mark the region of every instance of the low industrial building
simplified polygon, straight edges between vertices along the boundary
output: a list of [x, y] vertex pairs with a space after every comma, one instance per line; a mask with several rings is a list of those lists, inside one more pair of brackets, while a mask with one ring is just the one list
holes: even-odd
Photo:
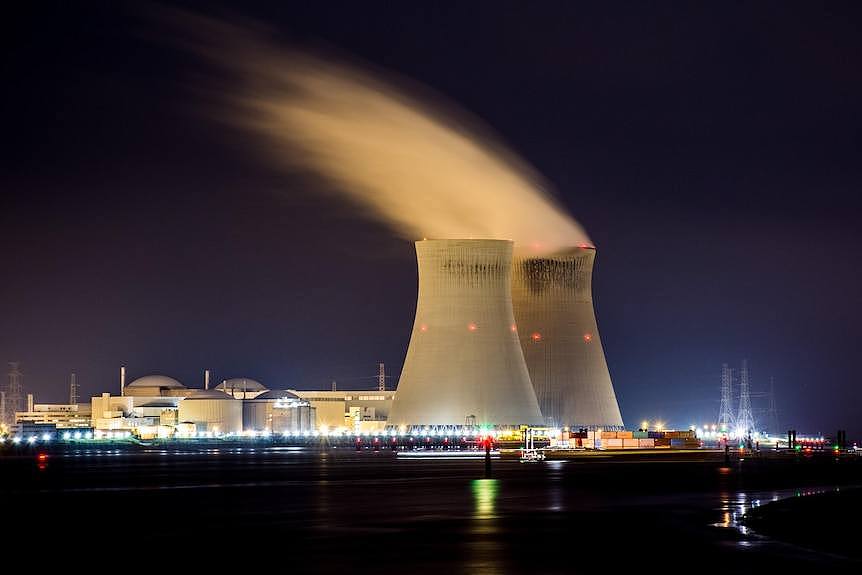
[[292, 392], [285, 390], [272, 390], [243, 401], [243, 426], [246, 431], [261, 431], [275, 433], [302, 434], [314, 431], [317, 425], [316, 418], [316, 409], [307, 401], [302, 399]]
[[57, 429], [88, 428], [91, 424], [91, 405], [84, 403], [74, 404], [34, 404], [30, 410], [15, 413], [15, 420], [17, 425], [27, 424], [44, 425], [52, 425]]
[[217, 390], [197, 390], [180, 402], [178, 414], [178, 424], [193, 424], [197, 433], [230, 434], [243, 432], [243, 402], [221, 391]]
[[98, 430], [116, 430], [120, 429], [131, 430], [140, 427], [167, 426], [176, 424], [178, 407], [181, 401], [195, 392], [175, 379], [161, 375], [148, 375], [135, 380], [122, 388], [122, 395], [116, 396], [107, 393], [91, 398], [91, 414], [93, 427]]
[[308, 402], [316, 411], [316, 425], [319, 430], [344, 431], [351, 433], [374, 433], [384, 430], [396, 391], [365, 390], [355, 391], [311, 391], [290, 389], [289, 392]]

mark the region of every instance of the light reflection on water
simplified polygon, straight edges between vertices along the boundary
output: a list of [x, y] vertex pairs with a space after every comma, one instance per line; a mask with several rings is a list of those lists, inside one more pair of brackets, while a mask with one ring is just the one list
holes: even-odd
[[[737, 492], [732, 494], [725, 492], [720, 493], [720, 505], [718, 509], [721, 513], [721, 521], [711, 524], [716, 527], [734, 529], [742, 535], [752, 535], [751, 531], [744, 523], [744, 518], [749, 511], [764, 504], [774, 502], [792, 497], [802, 497], [840, 491], [840, 487], [819, 487], [815, 488], [775, 490], [763, 492]], [[739, 546], [748, 546], [751, 542], [741, 541]]]
[[475, 504], [473, 518], [479, 520], [485, 520], [494, 518], [496, 499], [499, 487], [497, 479], [477, 479], [472, 481], [472, 490]]
[[499, 540], [496, 536], [498, 529], [497, 500], [499, 488], [499, 480], [493, 479], [476, 479], [471, 482], [471, 487], [474, 503], [468, 546], [468, 559], [467, 572], [481, 574], [495, 574], [503, 572], [503, 565], [499, 562], [503, 549]]

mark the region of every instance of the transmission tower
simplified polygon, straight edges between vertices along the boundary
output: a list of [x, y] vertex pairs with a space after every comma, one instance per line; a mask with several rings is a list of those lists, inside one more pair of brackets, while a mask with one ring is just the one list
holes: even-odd
[[718, 419], [719, 430], [726, 433], [731, 432], [735, 427], [735, 419], [733, 411], [732, 392], [733, 376], [732, 369], [726, 364], [722, 364], [721, 381], [721, 398], [720, 411]]
[[378, 385], [378, 391], [386, 391], [385, 372], [385, 366], [383, 362], [379, 362]]
[[6, 423], [11, 425], [15, 423], [15, 413], [24, 410], [23, 383], [22, 385], [23, 376], [20, 371], [18, 362], [9, 362], [10, 369], [5, 397], [5, 402], [6, 410], [4, 414], [4, 419]]
[[752, 410], [750, 394], [750, 380], [747, 360], [743, 359], [740, 375], [740, 394], [739, 407], [737, 412], [736, 427], [740, 436], [745, 437], [756, 431], [756, 426]]

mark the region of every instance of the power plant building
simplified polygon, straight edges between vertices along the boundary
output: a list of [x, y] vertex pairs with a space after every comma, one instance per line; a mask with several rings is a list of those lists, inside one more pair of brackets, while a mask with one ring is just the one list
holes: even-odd
[[368, 390], [324, 391], [296, 390], [292, 389], [288, 391], [314, 407], [317, 429], [338, 430], [350, 432], [370, 433], [385, 429], [396, 392], [391, 390]]
[[197, 390], [189, 396], [183, 399], [179, 404], [178, 423], [190, 423], [194, 425], [196, 432], [225, 433], [241, 433], [243, 429], [243, 402], [219, 390]]
[[234, 378], [225, 380], [216, 386], [215, 389], [226, 393], [237, 399], [245, 400], [248, 399], [253, 399], [268, 391], [268, 388], [256, 380], [249, 378]]
[[243, 426], [245, 430], [258, 431], [265, 431], [273, 433], [301, 434], [307, 432], [312, 432], [316, 427], [316, 410], [311, 404], [289, 391], [272, 390], [243, 401]]
[[607, 365], [597, 326], [592, 297], [592, 274], [596, 251], [592, 246], [582, 246], [547, 255], [533, 255], [529, 248], [517, 248], [513, 267], [512, 298], [520, 341], [533, 386], [546, 424], [554, 426], [622, 428], [623, 423]]
[[17, 425], [27, 423], [39, 425], [53, 425], [58, 429], [88, 428], [91, 424], [91, 405], [86, 403], [64, 404], [40, 404], [36, 403], [29, 411], [16, 412], [15, 421]]
[[513, 313], [511, 296], [512, 242], [507, 240], [473, 239], [423, 240], [415, 243], [418, 263], [418, 293], [416, 315], [407, 354], [388, 422], [393, 427], [481, 425], [510, 426], [542, 424], [543, 420], [524, 359]]

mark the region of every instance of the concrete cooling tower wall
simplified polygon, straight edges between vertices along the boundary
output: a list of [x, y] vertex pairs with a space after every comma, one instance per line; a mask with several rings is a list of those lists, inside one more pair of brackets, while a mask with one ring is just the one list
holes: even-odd
[[502, 426], [542, 423], [542, 418], [530, 380], [515, 326], [511, 300], [512, 241], [502, 240], [424, 240], [416, 242], [419, 282], [416, 316], [404, 366], [388, 420], [390, 426], [443, 425], [461, 425], [470, 424]]
[[549, 255], [531, 256], [528, 249], [517, 249], [514, 257], [512, 294], [514, 311], [524, 355], [540, 407], [547, 424], [557, 426], [622, 428], [623, 423], [608, 369], [597, 327], [592, 298], [592, 272], [596, 251], [591, 247], [578, 247]]

